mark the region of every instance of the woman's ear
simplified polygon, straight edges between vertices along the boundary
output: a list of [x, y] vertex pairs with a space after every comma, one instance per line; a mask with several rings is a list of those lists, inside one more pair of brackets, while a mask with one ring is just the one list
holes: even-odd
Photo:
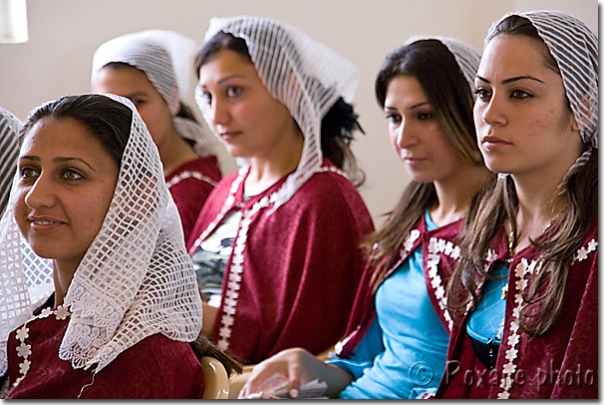
[[574, 132], [579, 132], [580, 130], [579, 126], [574, 113], [571, 112], [571, 130]]

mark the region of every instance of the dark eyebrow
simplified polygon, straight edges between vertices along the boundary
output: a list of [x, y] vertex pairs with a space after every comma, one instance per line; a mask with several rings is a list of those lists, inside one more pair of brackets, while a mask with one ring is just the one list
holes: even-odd
[[[425, 101], [413, 105], [405, 109], [408, 110], [412, 110], [416, 108], [420, 107], [424, 105], [429, 105], [430, 103], [429, 101]], [[389, 110], [397, 111], [397, 109], [393, 107], [389, 106], [385, 105], [387, 106], [384, 106], [384, 109]]]
[[234, 78], [239, 78], [240, 76], [234, 74], [229, 76], [224, 77], [217, 82], [217, 84], [222, 84], [224, 82]]
[[431, 103], [428, 101], [424, 101], [419, 103], [418, 103], [411, 106], [406, 109], [411, 110], [412, 110], [420, 107], [425, 105], [429, 105]]
[[[521, 80], [532, 80], [536, 81], [540, 83], [544, 83], [544, 82], [534, 77], [530, 76], [526, 75], [528, 76], [519, 76], [506, 79], [501, 82], [501, 84], [507, 84], [515, 82]], [[490, 84], [489, 80], [486, 79], [478, 75], [476, 75], [476, 79], [477, 79], [486, 83]]]
[[[81, 162], [87, 166], [92, 170], [95, 172], [97, 171], [89, 164], [84, 160], [80, 158], [74, 157], [59, 157], [53, 159], [53, 162], [57, 163], [61, 163], [68, 162], [75, 160]], [[40, 158], [36, 156], [25, 155], [20, 157], [20, 160], [29, 160], [37, 162], [40, 162]]]
[[57, 162], [61, 163], [73, 161], [73, 160], [78, 161], [84, 164], [89, 167], [89, 168], [95, 172], [97, 171], [89, 164], [84, 160], [80, 158], [74, 157], [59, 157], [52, 160], [55, 162]]
[[[234, 78], [240, 78], [242, 77], [236, 74], [232, 74], [234, 75], [227, 76], [220, 79], [217, 83], [217, 85], [220, 85], [224, 83], [224, 82]], [[206, 85], [203, 85], [202, 83], [201, 87], [202, 89], [206, 88]]]

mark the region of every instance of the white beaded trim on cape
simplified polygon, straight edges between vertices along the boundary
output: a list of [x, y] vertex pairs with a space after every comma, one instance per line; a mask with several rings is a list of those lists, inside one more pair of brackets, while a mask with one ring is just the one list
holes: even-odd
[[166, 183], [168, 188], [170, 188], [175, 185], [185, 180], [190, 178], [194, 178], [198, 180], [206, 182], [212, 186], [216, 186], [217, 182], [198, 171], [192, 171], [186, 170], [176, 175], [172, 178]]
[[438, 304], [447, 323], [449, 331], [451, 331], [453, 326], [453, 321], [449, 312], [446, 308], [447, 297], [442, 283], [442, 279], [438, 272], [438, 266], [441, 260], [440, 253], [442, 253], [458, 261], [460, 257], [460, 250], [459, 246], [454, 244], [450, 241], [443, 239], [432, 237], [429, 242], [428, 249], [428, 258], [427, 263], [428, 271], [428, 275], [431, 281], [431, 285], [435, 292], [435, 296], [438, 300]]
[[19, 365], [19, 371], [21, 376], [16, 379], [12, 386], [14, 387], [18, 386], [28, 373], [32, 362], [28, 359], [32, 354], [32, 346], [24, 341], [29, 337], [29, 328], [27, 328], [27, 324], [32, 321], [38, 319], [46, 318], [54, 314], [57, 320], [66, 320], [71, 314], [68, 310], [61, 305], [59, 305], [55, 311], [50, 308], [43, 309], [39, 315], [33, 316], [16, 331], [16, 339], [20, 341], [20, 345], [16, 347], [17, 357], [22, 357], [23, 361]]
[[[519, 333], [520, 321], [520, 314], [524, 301], [522, 295], [528, 284], [525, 278], [528, 274], [536, 274], [540, 271], [542, 263], [539, 259], [529, 262], [523, 257], [514, 269], [513, 275], [516, 279], [515, 284], [516, 292], [514, 296], [514, 304], [516, 305], [512, 311], [513, 319], [510, 324], [511, 335], [509, 336], [507, 341], [510, 347], [506, 351], [505, 357], [508, 361], [503, 367], [502, 373], [505, 377], [501, 379], [499, 387], [503, 390], [497, 396], [498, 399], [509, 399], [510, 395], [509, 391], [514, 383], [512, 376], [516, 370], [517, 366], [514, 362], [517, 358], [519, 353], [516, 347], [519, 343], [522, 335]], [[571, 266], [577, 261], [582, 261], [587, 259], [589, 254], [596, 251], [598, 243], [594, 238], [588, 242], [587, 247], [582, 247], [578, 250]]]

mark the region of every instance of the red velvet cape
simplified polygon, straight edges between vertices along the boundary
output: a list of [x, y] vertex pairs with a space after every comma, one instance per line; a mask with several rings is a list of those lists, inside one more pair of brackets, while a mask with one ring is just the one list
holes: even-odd
[[28, 373], [18, 386], [13, 388], [12, 384], [20, 377], [19, 364], [23, 361], [23, 357], [17, 357], [16, 347], [21, 343], [15, 338], [16, 331], [11, 332], [7, 345], [9, 386], [7, 398], [52, 399], [73, 399], [77, 398], [100, 399], [150, 399], [201, 398], [204, 390], [204, 376], [200, 363], [188, 343], [174, 341], [161, 334], [151, 335], [118, 355], [118, 357], [94, 376], [92, 370], [74, 369], [69, 361], [60, 360], [58, 355], [61, 342], [68, 325], [68, 320], [59, 321], [53, 315], [28, 322], [29, 336], [24, 343], [31, 345], [31, 354], [28, 359], [32, 362]]
[[[426, 230], [426, 224], [423, 214], [412, 230], [406, 242], [395, 254], [398, 258], [388, 271], [384, 279], [391, 275], [410, 254], [421, 244], [424, 273], [428, 295], [437, 315], [448, 331], [452, 325], [444, 306], [446, 298], [444, 292], [448, 278], [454, 269], [458, 261], [459, 249], [455, 242], [463, 224], [463, 219], [430, 231]], [[336, 347], [336, 353], [339, 357], [348, 358], [369, 329], [376, 315], [375, 300], [375, 294], [372, 290], [370, 283], [374, 268], [368, 264], [365, 269], [362, 281], [354, 302], [352, 313], [347, 324], [346, 337]]]
[[[327, 349], [342, 337], [366, 258], [363, 251], [359, 246], [364, 236], [374, 230], [371, 217], [360, 195], [351, 182], [340, 174], [333, 172], [334, 166], [324, 158], [324, 171], [316, 173], [284, 204], [274, 211], [269, 207], [261, 209], [251, 217], [242, 257], [243, 275], [232, 274], [234, 253], [226, 265], [222, 288], [222, 301], [214, 328], [214, 339], [220, 346], [221, 328], [229, 329], [228, 351], [242, 362], [255, 364], [286, 348], [299, 346], [317, 354]], [[201, 242], [200, 237], [207, 227], [210, 233], [226, 214], [221, 209], [238, 174], [234, 173], [223, 179], [215, 188], [203, 209], [192, 233], [188, 247], [189, 254], [193, 254]], [[240, 206], [244, 213], [256, 203], [280, 188], [287, 176], [265, 191], [243, 202], [243, 180], [237, 188], [231, 206]], [[232, 320], [226, 319], [224, 311], [226, 300], [235, 301], [236, 312]], [[230, 278], [237, 278], [236, 290], [230, 289]], [[241, 234], [241, 225], [234, 242], [234, 252]]]
[[208, 197], [214, 186], [222, 177], [217, 160], [216, 156], [209, 156], [187, 162], [168, 175], [165, 179], [169, 187], [169, 191], [178, 209], [182, 224], [185, 241], [187, 241], [203, 205]]
[[[518, 288], [524, 284], [516, 274], [522, 275], [524, 267], [529, 269], [537, 263], [542, 251], [531, 245], [516, 254], [510, 266], [510, 279], [505, 318], [504, 334], [494, 370], [487, 370], [476, 358], [469, 342], [466, 331], [467, 314], [460, 325], [455, 325], [448, 353], [447, 368], [436, 398], [494, 398], [500, 397], [521, 398], [598, 398], [598, 228], [597, 220], [584, 239], [576, 260], [571, 268], [564, 296], [564, 303], [559, 317], [553, 327], [544, 335], [532, 337], [521, 331], [514, 332], [514, 311]], [[497, 263], [507, 258], [507, 239], [502, 229], [494, 240], [492, 247], [496, 256], [489, 269]], [[501, 386], [507, 376], [512, 377], [508, 380], [509, 390]], [[527, 272], [522, 278], [530, 284], [531, 273]]]

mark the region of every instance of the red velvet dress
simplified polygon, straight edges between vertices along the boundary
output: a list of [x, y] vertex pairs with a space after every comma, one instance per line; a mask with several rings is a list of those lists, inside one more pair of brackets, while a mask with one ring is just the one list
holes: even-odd
[[28, 373], [16, 387], [11, 386], [21, 375], [20, 368], [23, 358], [17, 356], [17, 347], [21, 343], [16, 337], [16, 330], [10, 333], [7, 347], [8, 363], [9, 391], [6, 398], [57, 399], [93, 398], [98, 399], [146, 399], [201, 398], [204, 390], [204, 380], [203, 371], [199, 362], [188, 343], [174, 341], [160, 334], [149, 336], [123, 352], [113, 361], [94, 376], [92, 370], [74, 369], [69, 361], [60, 360], [58, 355], [61, 342], [68, 325], [68, 320], [57, 320], [53, 315], [28, 322], [29, 334], [24, 343], [31, 345], [31, 355], [27, 358], [31, 362]]
[[209, 156], [187, 162], [171, 173], [165, 179], [171, 195], [178, 209], [182, 224], [186, 243], [201, 209], [213, 188], [222, 177], [217, 160], [216, 156]]
[[366, 258], [359, 246], [364, 236], [373, 231], [372, 219], [359, 193], [350, 181], [335, 171], [335, 167], [325, 158], [322, 171], [314, 174], [286, 203], [273, 211], [268, 196], [280, 188], [287, 176], [259, 195], [243, 200], [243, 174], [233, 173], [219, 183], [203, 208], [190, 239], [188, 250], [191, 256], [231, 209], [242, 209], [243, 217], [233, 244], [233, 253], [226, 264], [222, 286], [222, 299], [215, 325], [213, 338], [220, 348], [228, 351], [244, 363], [257, 363], [286, 348], [300, 346], [317, 354], [332, 346], [343, 334]]
[[[443, 398], [585, 398], [598, 399], [598, 227], [596, 221], [585, 238], [570, 270], [560, 315], [552, 328], [544, 335], [532, 337], [518, 329], [517, 311], [522, 300], [520, 290], [530, 284], [532, 275], [539, 267], [537, 262], [543, 252], [531, 245], [516, 254], [510, 266], [510, 277], [506, 308], [504, 332], [494, 370], [487, 370], [476, 357], [466, 332], [467, 315], [461, 324], [455, 326], [448, 352], [447, 369], [436, 397]], [[503, 230], [496, 237], [492, 246], [495, 255], [489, 269], [493, 268], [496, 263], [507, 258], [507, 240]]]
[[[446, 298], [445, 294], [446, 282], [454, 269], [459, 258], [460, 251], [455, 241], [463, 224], [463, 219], [430, 231], [427, 230], [424, 216], [422, 215], [397, 253], [398, 259], [390, 268], [386, 274], [386, 278], [396, 270], [421, 243], [423, 264], [426, 284], [428, 295], [436, 313], [447, 330], [451, 329], [453, 325], [448, 313], [445, 309]], [[343, 359], [349, 357], [371, 326], [376, 315], [375, 300], [375, 294], [372, 290], [369, 282], [375, 269], [368, 265], [365, 269], [364, 275], [354, 303], [353, 310], [348, 322], [346, 336], [336, 347], [336, 354]]]

